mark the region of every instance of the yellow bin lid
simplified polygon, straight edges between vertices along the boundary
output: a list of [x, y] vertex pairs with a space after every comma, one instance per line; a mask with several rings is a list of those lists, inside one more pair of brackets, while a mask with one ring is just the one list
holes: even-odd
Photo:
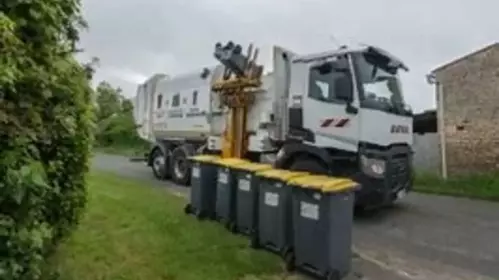
[[270, 164], [257, 163], [251, 162], [246, 163], [239, 164], [236, 166], [234, 166], [235, 169], [247, 171], [252, 172], [257, 172], [265, 170], [272, 169], [272, 165]]
[[305, 172], [297, 172], [288, 170], [278, 169], [271, 169], [269, 170], [265, 170], [257, 173], [256, 175], [261, 177], [280, 180], [285, 182], [293, 178], [301, 176], [309, 175], [311, 173]]
[[222, 166], [227, 167], [233, 167], [243, 164], [251, 163], [249, 161], [239, 158], [221, 158], [217, 160], [214, 162]]
[[350, 179], [346, 178], [330, 177], [323, 175], [312, 175], [308, 176], [305, 176], [293, 178], [290, 179], [286, 182], [290, 185], [296, 186], [304, 188], [315, 189], [327, 193], [332, 193], [343, 192], [355, 189], [358, 184]]
[[219, 156], [203, 154], [204, 155], [200, 155], [189, 157], [188, 159], [195, 161], [202, 162], [213, 162], [219, 160], [220, 158]]

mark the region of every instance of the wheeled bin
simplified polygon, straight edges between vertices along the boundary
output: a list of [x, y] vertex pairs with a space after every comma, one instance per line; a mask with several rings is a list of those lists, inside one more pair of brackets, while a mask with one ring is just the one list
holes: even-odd
[[358, 184], [350, 179], [329, 177], [318, 175], [310, 175], [288, 180], [288, 186], [292, 187], [293, 239], [294, 256], [287, 259], [292, 263], [287, 263], [287, 268], [296, 268], [327, 279], [341, 279], [350, 271], [351, 261], [352, 232], [354, 201], [354, 191], [358, 188]]
[[224, 158], [218, 160], [215, 162], [218, 166], [218, 173], [216, 189], [215, 219], [225, 225], [228, 230], [235, 233], [235, 220], [236, 194], [237, 182], [235, 174], [235, 166], [249, 163], [249, 161], [238, 158]]
[[219, 158], [218, 156], [208, 155], [200, 155], [189, 158], [192, 162], [191, 183], [190, 202], [186, 205], [184, 210], [186, 214], [194, 214], [198, 219], [213, 218], [215, 211], [216, 191], [217, 173], [218, 167], [215, 163]]
[[308, 175], [304, 172], [293, 172], [288, 170], [272, 169], [256, 173], [260, 181], [258, 199], [258, 224], [256, 234], [252, 236], [252, 247], [262, 247], [272, 252], [281, 254], [285, 259], [289, 257], [292, 250], [291, 244], [292, 242], [291, 207], [291, 189], [286, 185], [286, 181], [296, 177]]
[[250, 163], [235, 165], [233, 169], [236, 175], [237, 184], [236, 199], [236, 218], [235, 220], [236, 232], [250, 236], [255, 233], [257, 217], [259, 180], [255, 173], [264, 170], [272, 169], [272, 165], [268, 164], [256, 163], [248, 162]]

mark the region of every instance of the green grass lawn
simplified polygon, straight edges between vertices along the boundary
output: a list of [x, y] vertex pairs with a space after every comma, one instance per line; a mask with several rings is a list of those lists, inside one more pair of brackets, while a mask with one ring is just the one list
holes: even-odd
[[465, 197], [474, 198], [495, 201], [499, 201], [499, 174], [488, 174], [468, 176], [453, 178], [449, 178], [448, 180], [444, 180], [432, 174], [416, 174], [414, 186], [414, 190], [420, 192]]
[[117, 280], [138, 279], [149, 280], [170, 279], [193, 280], [206, 279], [220, 280], [227, 279], [281, 279], [282, 270], [280, 259], [276, 256], [266, 252], [253, 250], [248, 247], [248, 241], [245, 237], [233, 235], [226, 231], [223, 226], [213, 222], [199, 222], [194, 217], [184, 215], [183, 210], [185, 199], [169, 194], [166, 190], [147, 186], [138, 181], [121, 178], [110, 174], [93, 172], [90, 177], [89, 190], [89, 202], [86, 214], [77, 230], [59, 249], [48, 265], [50, 269], [57, 272], [62, 280]]

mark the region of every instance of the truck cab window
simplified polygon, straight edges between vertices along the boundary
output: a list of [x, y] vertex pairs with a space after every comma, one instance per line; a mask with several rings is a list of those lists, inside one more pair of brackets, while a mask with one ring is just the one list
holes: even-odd
[[400, 85], [397, 68], [391, 67], [388, 64], [383, 58], [378, 55], [366, 53], [356, 55], [354, 60], [357, 68], [357, 71], [363, 97], [360, 105], [365, 108], [369, 108], [397, 114], [407, 114], [405, 106], [404, 97]]
[[311, 68], [309, 78], [309, 97], [323, 102], [336, 103], [344, 103], [353, 100], [353, 93], [352, 80], [348, 68], [344, 68], [342, 69], [338, 68], [336, 62], [328, 62], [328, 63], [317, 66]]
[[162, 105], [162, 94], [159, 94], [157, 97], [157, 109], [161, 109]]
[[175, 93], [177, 94], [173, 95], [171, 105], [173, 107], [178, 107], [180, 104], [180, 95], [179, 93]]

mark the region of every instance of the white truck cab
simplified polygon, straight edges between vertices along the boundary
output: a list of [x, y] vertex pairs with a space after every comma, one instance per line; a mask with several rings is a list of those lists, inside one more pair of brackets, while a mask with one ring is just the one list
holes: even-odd
[[289, 93], [283, 93], [287, 98], [288, 114], [278, 121], [280, 131], [286, 132], [278, 134], [281, 138], [276, 140], [285, 142], [277, 159], [277, 165], [286, 168], [349, 176], [360, 182], [362, 187], [357, 196], [357, 205], [388, 204], [411, 189], [412, 133], [412, 112], [405, 103], [398, 75], [399, 70], [408, 70], [406, 66], [393, 56], [378, 48], [369, 46], [352, 49], [344, 47], [337, 51], [306, 56], [298, 56], [281, 49], [274, 52], [282, 58], [276, 58], [277, 64], [276, 70], [284, 77], [281, 81], [289, 84]]

